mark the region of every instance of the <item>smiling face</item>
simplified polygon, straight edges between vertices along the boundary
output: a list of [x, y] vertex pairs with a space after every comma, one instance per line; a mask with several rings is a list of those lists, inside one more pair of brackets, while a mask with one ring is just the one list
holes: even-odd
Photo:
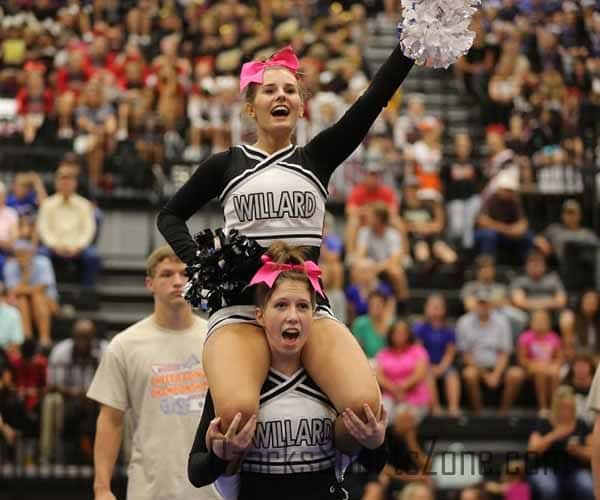
[[291, 135], [296, 125], [298, 118], [303, 115], [304, 103], [301, 95], [298, 81], [295, 75], [285, 68], [268, 68], [264, 73], [263, 83], [251, 92], [255, 94], [247, 100], [246, 111], [249, 116], [255, 120], [259, 134]]
[[313, 304], [308, 282], [289, 279], [283, 279], [275, 284], [275, 288], [264, 306], [256, 308], [256, 317], [258, 322], [264, 329], [270, 348], [273, 357], [289, 359], [299, 359], [301, 351], [307, 340], [313, 320]]

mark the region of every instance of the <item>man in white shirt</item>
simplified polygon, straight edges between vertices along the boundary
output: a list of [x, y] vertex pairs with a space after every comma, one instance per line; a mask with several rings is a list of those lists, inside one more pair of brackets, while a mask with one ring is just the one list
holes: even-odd
[[94, 287], [100, 267], [100, 258], [96, 249], [92, 244], [96, 231], [96, 224], [93, 205], [86, 199], [76, 193], [77, 185], [77, 174], [74, 168], [68, 165], [62, 165], [57, 169], [55, 177], [56, 193], [42, 202], [39, 212], [37, 225], [42, 243], [49, 248], [53, 262], [76, 261], [81, 269], [81, 281], [83, 286]]
[[116, 500], [110, 489], [112, 474], [121, 443], [125, 415], [131, 416], [133, 438], [131, 458], [128, 468], [127, 500], [211, 500], [219, 498], [212, 486], [196, 490], [187, 479], [188, 456], [202, 412], [208, 384], [202, 367], [202, 349], [206, 333], [206, 322], [193, 314], [189, 304], [181, 297], [186, 280], [185, 265], [175, 255], [170, 247], [164, 246], [154, 251], [148, 258], [146, 284], [154, 299], [154, 313], [114, 337], [108, 347], [88, 392], [88, 397], [102, 404], [98, 420], [94, 456], [95, 469], [94, 490], [95, 500]]

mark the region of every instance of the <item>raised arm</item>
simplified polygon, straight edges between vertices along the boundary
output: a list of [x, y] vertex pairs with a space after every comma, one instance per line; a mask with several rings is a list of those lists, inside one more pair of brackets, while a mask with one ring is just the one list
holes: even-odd
[[397, 46], [377, 72], [367, 89], [334, 125], [324, 130], [316, 136], [306, 145], [305, 150], [313, 159], [319, 170], [320, 175], [328, 178], [337, 166], [341, 164], [360, 144], [377, 117], [397, 90], [408, 74], [414, 63], [412, 59], [408, 58], [403, 55], [399, 45]]
[[201, 164], [190, 178], [167, 203], [158, 214], [157, 225], [160, 232], [179, 258], [188, 265], [194, 259], [196, 247], [186, 223], [186, 221], [211, 200], [219, 195], [223, 188], [224, 173], [229, 163], [230, 152], [224, 152], [212, 156]]

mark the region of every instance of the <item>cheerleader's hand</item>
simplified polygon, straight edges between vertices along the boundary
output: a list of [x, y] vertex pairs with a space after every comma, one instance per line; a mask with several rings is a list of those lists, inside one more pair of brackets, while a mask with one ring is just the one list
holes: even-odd
[[381, 407], [379, 421], [374, 415], [369, 405], [365, 404], [364, 411], [367, 418], [367, 423], [363, 422], [351, 409], [346, 409], [342, 415], [345, 426], [349, 433], [364, 447], [370, 449], [375, 449], [382, 445], [385, 439], [387, 420], [387, 413], [383, 405]]
[[215, 455], [224, 460], [230, 462], [235, 461], [240, 458], [251, 445], [256, 427], [256, 416], [254, 415], [249, 419], [242, 429], [237, 431], [241, 420], [241, 414], [238, 412], [232, 421], [226, 433], [222, 434], [220, 428], [220, 416], [212, 420], [207, 431], [206, 440]]

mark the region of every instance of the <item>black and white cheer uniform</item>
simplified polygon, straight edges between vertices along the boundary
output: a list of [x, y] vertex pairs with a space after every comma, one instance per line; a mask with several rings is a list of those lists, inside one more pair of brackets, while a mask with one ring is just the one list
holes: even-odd
[[[252, 444], [241, 465], [238, 500], [260, 499], [313, 500], [333, 500], [344, 499], [348, 496], [340, 484], [344, 471], [350, 460], [335, 450], [334, 443], [334, 426], [337, 413], [331, 402], [302, 368], [290, 377], [271, 369], [261, 391], [260, 403], [256, 429]], [[215, 417], [212, 399], [208, 392], [202, 417], [188, 461], [188, 477], [194, 486], [201, 487], [223, 479], [222, 475], [228, 464], [206, 449], [205, 437], [210, 421]], [[383, 446], [375, 450], [362, 450], [357, 459], [370, 471], [378, 473], [386, 463], [387, 449]]]
[[[218, 198], [224, 210], [225, 232], [235, 229], [244, 236], [255, 239], [264, 248], [281, 239], [290, 245], [306, 247], [309, 260], [318, 261], [321, 242], [329, 179], [334, 171], [360, 144], [375, 120], [405, 78], [414, 62], [402, 54], [400, 48], [396, 47], [374, 77], [368, 88], [336, 124], [318, 134], [303, 148], [292, 144], [270, 155], [252, 146], [242, 145], [233, 147], [225, 152], [213, 155], [200, 165], [189, 180], [160, 211], [157, 222], [160, 231], [178, 256], [188, 265], [194, 260], [196, 247], [186, 224], [187, 220], [213, 198]], [[217, 328], [230, 323], [255, 322], [251, 295], [240, 296], [239, 303], [212, 313], [209, 322], [209, 335]], [[332, 315], [327, 301], [319, 300], [315, 318]]]

